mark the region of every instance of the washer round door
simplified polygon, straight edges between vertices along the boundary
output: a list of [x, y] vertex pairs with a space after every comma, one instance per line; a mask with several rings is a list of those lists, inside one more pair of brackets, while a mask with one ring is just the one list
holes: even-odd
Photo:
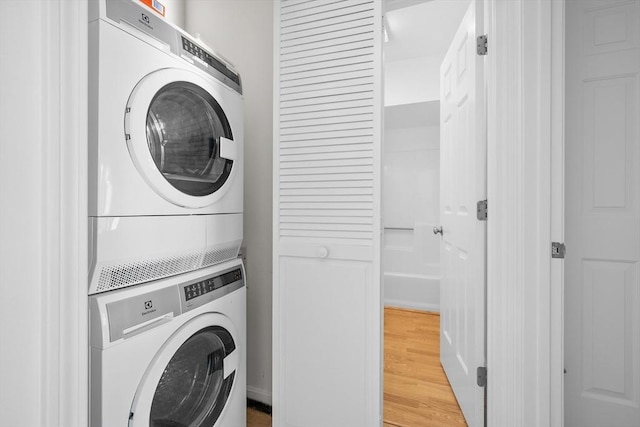
[[189, 71], [177, 69], [163, 69], [145, 76], [136, 86], [129, 99], [125, 114], [125, 136], [130, 154], [137, 169], [149, 186], [167, 201], [183, 207], [198, 208], [210, 205], [223, 195], [234, 171], [234, 160], [237, 149], [230, 123], [225, 112], [224, 97], [229, 95], [228, 91], [221, 89], [211, 80]]
[[182, 327], [168, 340], [149, 367], [138, 389], [132, 406], [129, 425], [135, 427], [214, 427], [218, 421], [233, 390], [236, 371], [239, 362], [234, 335], [234, 329], [228, 318], [219, 314], [205, 314], [193, 319]]

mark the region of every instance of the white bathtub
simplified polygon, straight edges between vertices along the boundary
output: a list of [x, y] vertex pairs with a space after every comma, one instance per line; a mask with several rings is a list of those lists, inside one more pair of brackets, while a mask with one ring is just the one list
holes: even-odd
[[397, 307], [415, 309], [434, 312], [439, 312], [440, 288], [440, 281], [439, 277], [399, 273], [385, 272], [383, 277], [384, 283], [384, 298], [385, 306], [390, 307]]
[[439, 239], [435, 236], [422, 232], [416, 233], [412, 230], [400, 230], [386, 229], [385, 234], [385, 241], [382, 260], [383, 268], [384, 305], [390, 307], [397, 307], [439, 312], [440, 292]]

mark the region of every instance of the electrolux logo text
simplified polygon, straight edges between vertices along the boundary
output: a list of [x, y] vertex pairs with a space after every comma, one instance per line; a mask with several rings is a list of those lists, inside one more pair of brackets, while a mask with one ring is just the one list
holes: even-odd
[[153, 304], [152, 300], [150, 300], [144, 302], [144, 311], [140, 314], [143, 316], [149, 315], [148, 314], [156, 312], [157, 310], [153, 308]]
[[140, 23], [152, 30], [153, 30], [153, 28], [150, 23], [151, 21], [149, 16], [144, 13], [141, 13], [141, 18], [137, 21]]

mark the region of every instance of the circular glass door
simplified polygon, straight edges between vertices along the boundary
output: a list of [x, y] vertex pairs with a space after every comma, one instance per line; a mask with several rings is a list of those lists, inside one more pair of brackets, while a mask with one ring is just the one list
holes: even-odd
[[220, 157], [220, 138], [233, 139], [228, 121], [220, 105], [210, 94], [200, 87], [190, 82], [180, 81], [168, 84], [160, 89], [150, 103], [146, 119], [146, 138], [149, 151], [156, 166], [166, 180], [180, 192], [193, 196], [205, 196], [214, 193], [227, 181], [234, 161]]
[[173, 204], [181, 207], [200, 208], [210, 206], [222, 198], [232, 185], [238, 168], [234, 164], [238, 159], [241, 142], [235, 139], [241, 131], [232, 130], [242, 113], [237, 93], [233, 93], [214, 81], [196, 73], [182, 69], [168, 68], [155, 71], [147, 75], [135, 86], [127, 103], [124, 120], [124, 134], [128, 151], [137, 170], [146, 183], [161, 197]]
[[181, 345], [167, 364], [161, 376], [152, 399], [149, 421], [149, 427], [208, 427], [213, 426], [221, 414], [232, 388], [235, 372], [224, 378], [224, 358], [236, 348], [231, 334], [225, 329], [218, 326], [213, 326], [202, 329], [194, 334]]

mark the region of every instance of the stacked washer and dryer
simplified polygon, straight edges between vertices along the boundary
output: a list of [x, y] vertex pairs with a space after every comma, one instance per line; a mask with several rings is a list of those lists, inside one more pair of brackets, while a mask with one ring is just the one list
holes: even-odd
[[243, 234], [243, 102], [240, 77], [233, 67], [185, 32], [167, 22], [153, 7], [161, 7], [150, 0], [151, 9], [138, 0], [98, 0], [90, 2], [89, 29], [89, 119], [89, 189], [90, 259], [89, 272], [90, 340], [90, 427], [242, 426], [246, 424], [246, 293], [244, 268], [238, 256]]

